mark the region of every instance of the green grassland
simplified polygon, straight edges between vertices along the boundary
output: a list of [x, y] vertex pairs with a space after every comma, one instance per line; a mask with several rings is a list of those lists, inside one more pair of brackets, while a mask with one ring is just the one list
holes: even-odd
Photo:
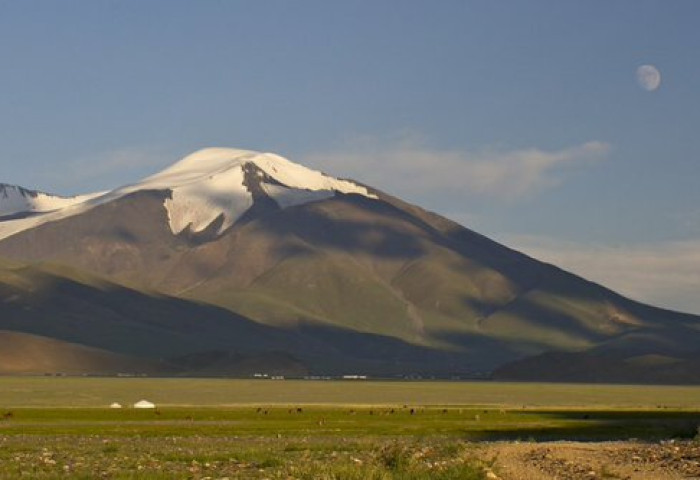
[[[585, 440], [693, 438], [700, 424], [700, 388], [452, 382], [294, 381], [201, 379], [0, 377], [0, 478], [144, 478], [301, 478], [356, 479], [484, 478], [493, 460], [480, 456], [478, 442], [498, 439], [530, 441], [568, 439]], [[144, 397], [158, 404], [156, 410], [136, 410], [129, 406]], [[125, 405], [123, 409], [107, 408], [114, 400]]]

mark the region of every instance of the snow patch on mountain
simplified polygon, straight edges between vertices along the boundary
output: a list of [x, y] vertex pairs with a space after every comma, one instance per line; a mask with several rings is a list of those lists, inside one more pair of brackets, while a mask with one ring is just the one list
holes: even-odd
[[244, 174], [241, 166], [236, 166], [216, 175], [208, 176], [197, 182], [192, 182], [172, 189], [172, 198], [166, 199], [165, 204], [168, 213], [171, 230], [176, 234], [181, 232], [189, 226], [193, 232], [199, 232], [205, 229], [222, 214], [223, 222], [218, 232], [222, 232], [227, 229], [254, 204], [252, 196], [243, 186]]
[[255, 165], [268, 175], [287, 187], [315, 191], [322, 190], [335, 191], [347, 194], [353, 193], [375, 198], [366, 188], [349, 181], [337, 179], [295, 163], [275, 154], [227, 148], [206, 148], [189, 155], [170, 167], [146, 179], [136, 186], [143, 187], [147, 186], [157, 188], [169, 185], [181, 185], [186, 183], [195, 182], [206, 176], [216, 175], [231, 168], [251, 163]]
[[338, 179], [326, 175], [322, 173], [292, 162], [283, 157], [273, 154], [267, 153], [256, 156], [251, 160], [266, 173], [285, 186], [298, 189], [314, 191], [334, 191], [346, 194], [357, 194], [372, 198], [378, 198], [374, 195], [369, 193], [367, 189], [352, 182]]
[[86, 195], [70, 197], [64, 197], [26, 189], [12, 185], [0, 184], [0, 217], [22, 213], [47, 212], [58, 210], [83, 202], [94, 196], [92, 195]]
[[201, 232], [219, 217], [223, 218], [218, 234], [231, 227], [253, 204], [253, 197], [245, 183], [245, 166], [251, 164], [259, 169], [260, 184], [264, 192], [282, 208], [323, 200], [332, 197], [337, 193], [362, 195], [369, 198], [378, 198], [365, 188], [350, 181], [338, 179], [294, 163], [276, 154], [225, 148], [207, 148], [189, 155], [170, 167], [137, 183], [106, 192], [69, 198], [50, 196], [34, 192], [38, 196], [26, 195], [19, 191], [8, 191], [7, 200], [4, 204], [0, 193], [0, 216], [23, 212], [45, 212], [41, 215], [0, 222], [0, 239], [41, 224], [79, 214], [91, 208], [139, 191], [153, 190], [170, 192], [170, 197], [164, 203], [172, 233], [177, 234], [189, 228], [194, 232]]
[[271, 198], [282, 208], [286, 208], [331, 198], [336, 194], [331, 190], [310, 190], [294, 189], [266, 183], [262, 183], [262, 187], [267, 195]]

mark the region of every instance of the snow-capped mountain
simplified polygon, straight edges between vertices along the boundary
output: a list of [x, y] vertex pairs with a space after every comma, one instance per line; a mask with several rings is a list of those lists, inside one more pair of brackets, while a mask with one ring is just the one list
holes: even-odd
[[[629, 374], [627, 364], [643, 365], [645, 354], [670, 359], [662, 365], [687, 365], [700, 342], [700, 318], [639, 304], [591, 282], [521, 254], [449, 220], [354, 181], [338, 179], [294, 163], [275, 154], [215, 147], [195, 152], [162, 171], [136, 183], [105, 192], [67, 199], [8, 186], [0, 192], [0, 329], [56, 338], [70, 352], [83, 345], [117, 353], [157, 359], [227, 359], [276, 352], [291, 355], [313, 373], [339, 373], [460, 375], [493, 370], [509, 362], [552, 351], [583, 352], [604, 359], [601, 369]], [[674, 381], [691, 381], [684, 366]], [[671, 378], [669, 372], [656, 369], [656, 378]]]
[[43, 213], [0, 223], [0, 239], [44, 223], [58, 220], [82, 213], [91, 208], [140, 191], [167, 191], [171, 193], [164, 203], [172, 232], [176, 235], [187, 229], [194, 233], [201, 232], [218, 219], [222, 219], [215, 233], [219, 234], [229, 228], [253, 205], [256, 194], [272, 199], [281, 209], [329, 198], [337, 193], [362, 195], [369, 198], [377, 198], [365, 188], [349, 181], [334, 178], [292, 162], [276, 154], [225, 148], [209, 148], [195, 152], [166, 169], [139, 182], [110, 191], [66, 198], [9, 186], [0, 185], [0, 216], [34, 213]]

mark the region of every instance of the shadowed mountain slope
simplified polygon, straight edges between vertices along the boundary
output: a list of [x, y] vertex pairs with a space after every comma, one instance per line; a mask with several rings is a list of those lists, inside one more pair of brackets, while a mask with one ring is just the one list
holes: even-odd
[[[684, 353], [672, 355], [652, 354], [635, 355], [624, 351], [593, 351], [582, 352], [550, 352], [510, 363], [500, 367], [494, 372], [493, 377], [499, 380], [599, 383], [680, 384], [700, 384], [700, 352]], [[551, 368], [554, 364], [558, 368]]]
[[[52, 264], [31, 265], [2, 261], [0, 265], [0, 329], [6, 342], [18, 340], [13, 348], [0, 357], [0, 373], [142, 373], [176, 375], [251, 375], [259, 367], [278, 374], [341, 374], [359, 367], [378, 375], [395, 375], [405, 372], [427, 375], [439, 375], [448, 364], [453, 371], [466, 375], [471, 369], [463, 356], [428, 349], [387, 337], [303, 322], [291, 328], [277, 328], [259, 324], [222, 308], [159, 294], [147, 294], [112, 283], [81, 271]], [[34, 359], [40, 349], [46, 350]]]

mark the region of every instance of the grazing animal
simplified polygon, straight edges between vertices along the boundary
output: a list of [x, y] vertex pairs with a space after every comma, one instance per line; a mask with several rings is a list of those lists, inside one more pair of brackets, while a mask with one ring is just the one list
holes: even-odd
[[9, 420], [13, 418], [14, 416], [13, 412], [9, 411], [10, 412], [5, 412], [3, 415], [3, 420]]
[[301, 408], [297, 408], [296, 411], [298, 413], [303, 413], [303, 409]]
[[411, 408], [410, 411], [410, 415], [415, 415], [416, 411], [415, 413], [415, 409]]

